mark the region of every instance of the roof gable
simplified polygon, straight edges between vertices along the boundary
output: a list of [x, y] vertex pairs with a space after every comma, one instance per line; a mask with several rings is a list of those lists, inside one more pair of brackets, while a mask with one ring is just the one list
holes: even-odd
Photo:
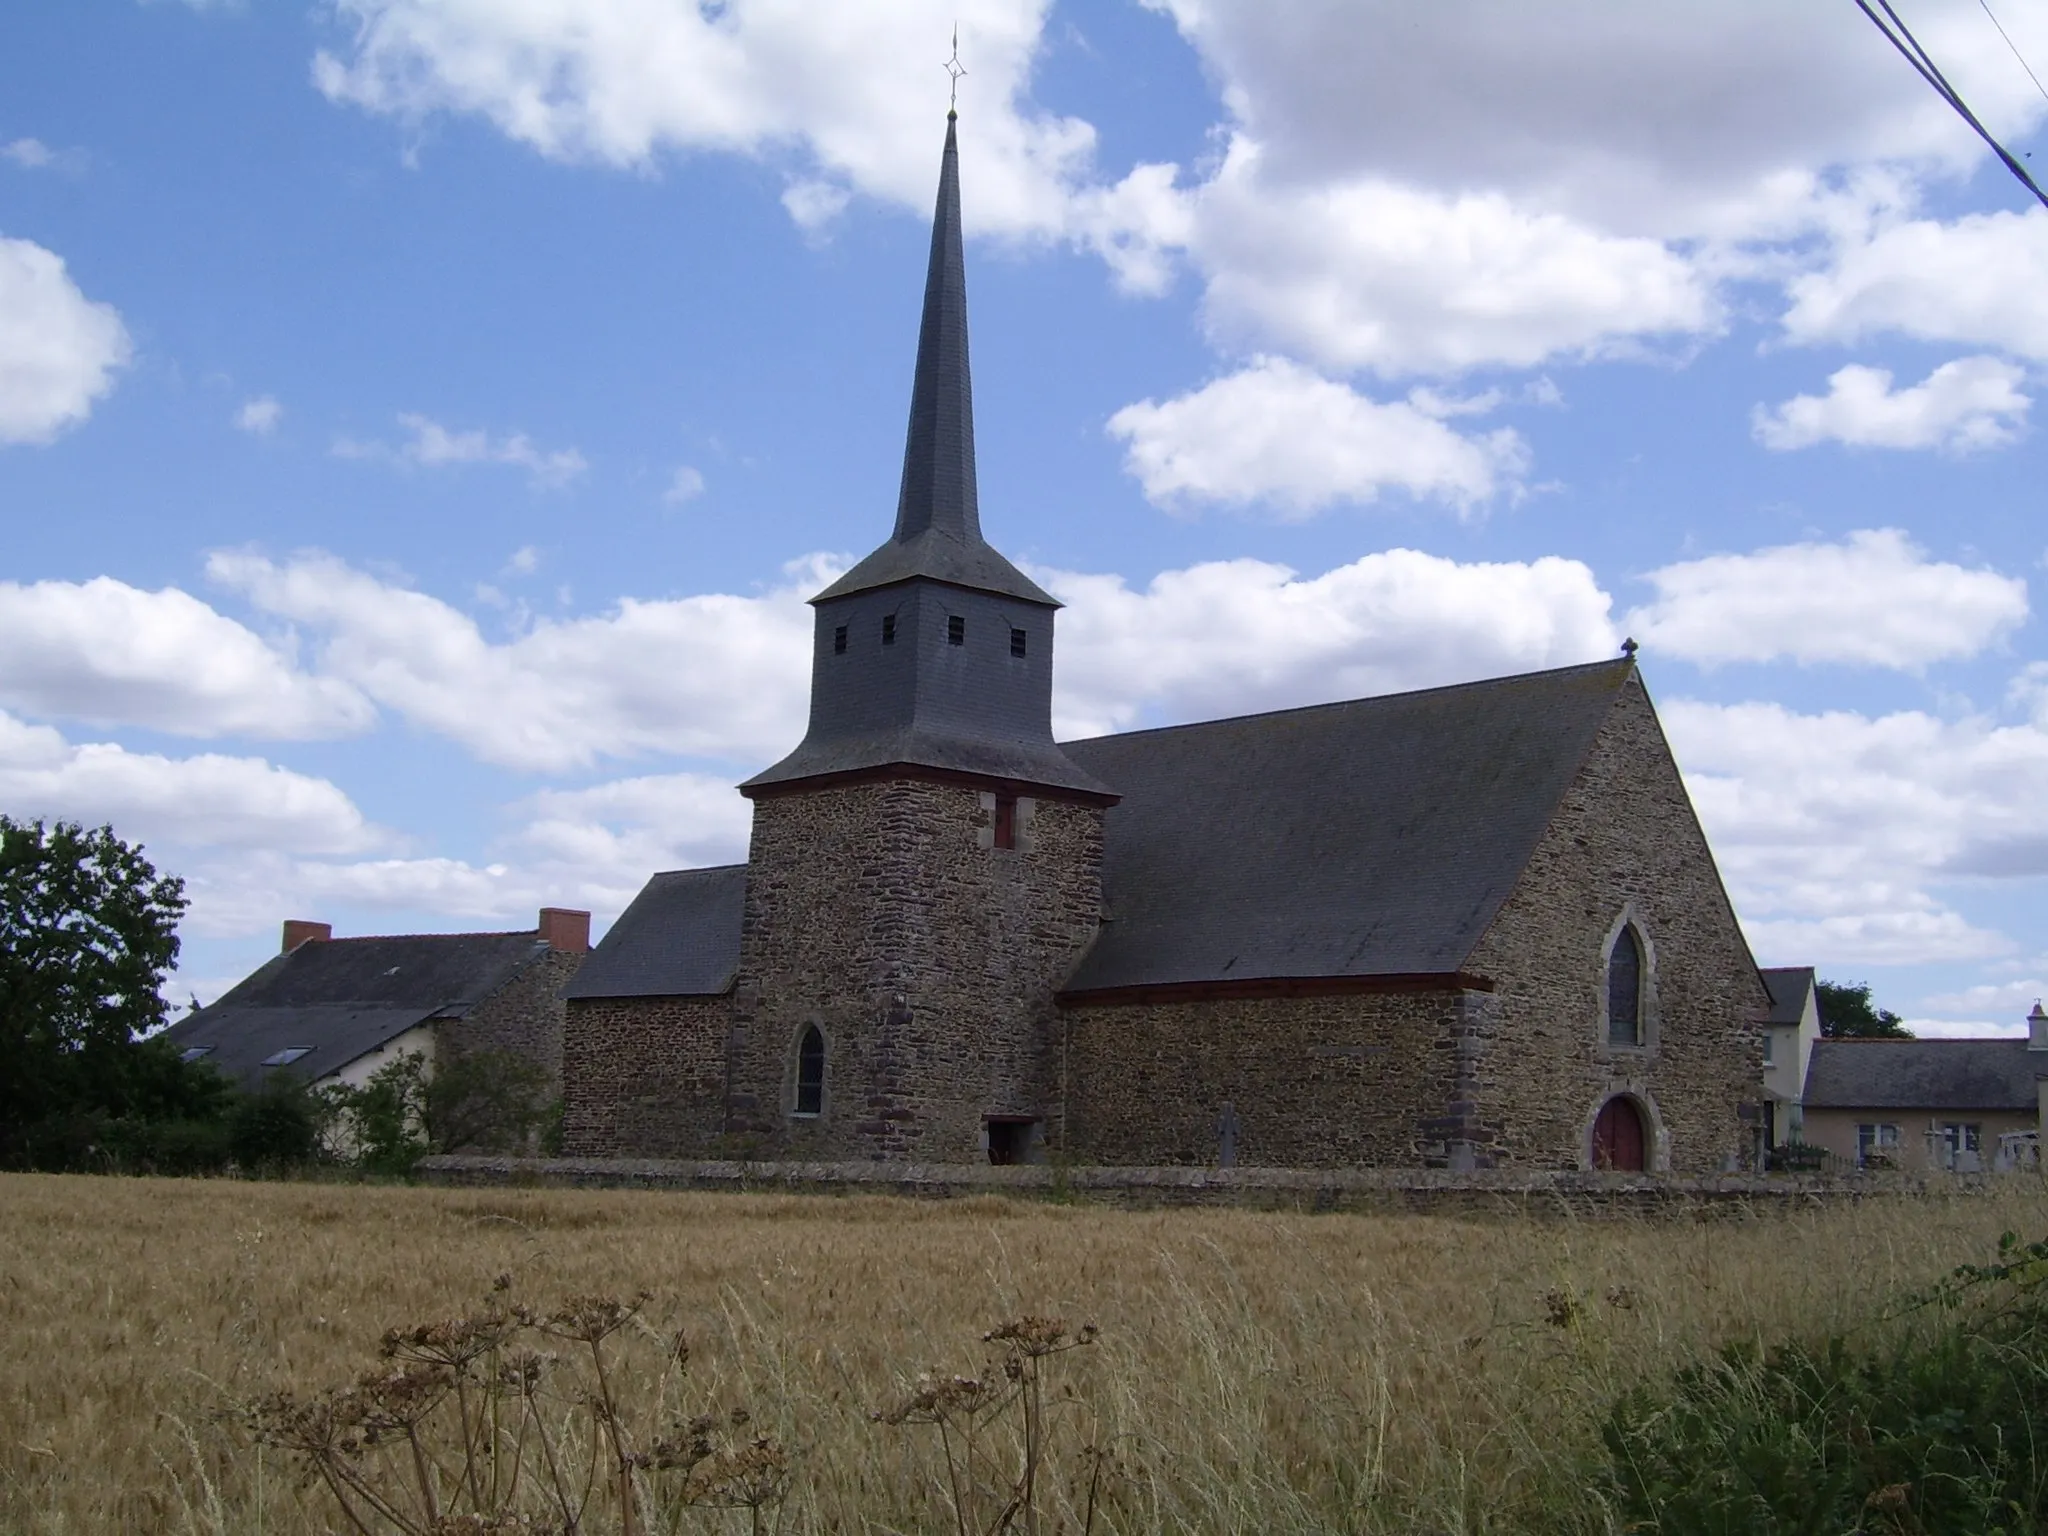
[[1075, 763], [1119, 789], [1123, 801], [1106, 813], [1105, 894], [1108, 914], [1100, 936], [1067, 985], [1070, 991], [1265, 978], [1443, 974], [1458, 971], [1512, 889], [1634, 666], [1617, 660], [1463, 685], [1062, 744]]
[[747, 866], [732, 865], [656, 873], [615, 922], [563, 993], [569, 999], [651, 996], [719, 995], [730, 988], [738, 964]]
[[1775, 1026], [1796, 1025], [1802, 1021], [1808, 1001], [1815, 989], [1815, 970], [1811, 967], [1760, 968], [1759, 973], [1769, 994], [1771, 1007], [1768, 1023]]

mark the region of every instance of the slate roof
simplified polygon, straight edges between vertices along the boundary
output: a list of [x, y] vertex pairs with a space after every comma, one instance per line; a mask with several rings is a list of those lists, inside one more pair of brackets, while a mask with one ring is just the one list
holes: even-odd
[[526, 962], [545, 950], [545, 942], [532, 930], [521, 932], [343, 938], [309, 942], [274, 958], [212, 1004], [172, 1024], [164, 1037], [182, 1047], [212, 1046], [205, 1060], [245, 1085], [261, 1080], [264, 1059], [284, 1049], [307, 1048], [308, 1053], [288, 1065], [296, 1075], [314, 1082], [430, 1018], [458, 1018], [509, 979]]
[[896, 524], [892, 538], [811, 601], [821, 602], [920, 576], [1049, 606], [1058, 604], [984, 540], [979, 523], [955, 119], [949, 112], [936, 205]]
[[563, 992], [568, 1000], [619, 997], [718, 995], [729, 989], [738, 964], [746, 865], [657, 872], [616, 921]]
[[1109, 921], [1067, 984], [1068, 992], [1190, 982], [1443, 973], [1459, 971], [1524, 868], [1634, 665], [1619, 659], [1450, 687], [1061, 744], [1073, 761], [1121, 791], [1122, 801], [1106, 813], [1105, 890]]
[[1759, 973], [1763, 980], [1771, 1000], [1771, 1011], [1767, 1022], [1774, 1026], [1797, 1025], [1802, 1019], [1806, 1003], [1815, 986], [1815, 970], [1811, 967], [1786, 967], [1782, 968], [1761, 968]]
[[2048, 1073], [2048, 1052], [2030, 1051], [2026, 1038], [2010, 1039], [1912, 1040], [1823, 1039], [1814, 1044], [1801, 1100], [1806, 1108], [1953, 1111], [2034, 1111], [2037, 1106], [2036, 1076]]

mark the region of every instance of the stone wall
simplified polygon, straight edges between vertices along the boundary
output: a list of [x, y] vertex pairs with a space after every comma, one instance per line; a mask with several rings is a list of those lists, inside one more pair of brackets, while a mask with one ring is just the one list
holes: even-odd
[[723, 1125], [730, 1001], [729, 996], [577, 999], [570, 1002], [562, 1065], [565, 1101], [563, 1149], [567, 1156], [657, 1158], [700, 1155], [717, 1145]]
[[520, 967], [504, 984], [471, 1007], [461, 1019], [445, 1022], [439, 1029], [439, 1049], [452, 1056], [485, 1051], [517, 1054], [546, 1072], [550, 1098], [561, 1090], [565, 1007], [561, 991], [587, 958], [587, 952], [539, 950], [534, 959]]
[[[985, 1161], [988, 1117], [1018, 1117], [1057, 1126], [1054, 990], [1092, 938], [1099, 917], [1103, 813], [1096, 807], [1046, 798], [1018, 801], [1015, 848], [992, 847], [993, 798], [967, 785], [893, 779], [761, 796], [755, 804], [740, 966], [735, 988], [729, 1130], [780, 1156]], [[827, 1045], [823, 1113], [809, 1119], [793, 1114], [796, 1052], [806, 1025], [818, 1026]]]
[[[1641, 680], [1631, 676], [1523, 874], [1465, 968], [1496, 980], [1474, 1062], [1469, 1108], [1489, 1157], [1503, 1165], [1564, 1170], [1588, 1167], [1592, 1119], [1606, 1097], [1627, 1094], [1645, 1109], [1658, 1169], [1705, 1174], [1751, 1152], [1757, 1129], [1740, 1121], [1738, 1106], [1762, 1100], [1761, 1038], [1769, 1002]], [[1605, 1033], [1606, 948], [1624, 916], [1636, 922], [1647, 944], [1648, 1039], [1641, 1049], [1608, 1046]]]
[[1091, 1006], [1066, 1009], [1065, 1073], [1068, 1134], [1074, 1158], [1084, 1163], [1150, 1165], [1216, 1164], [1225, 1103], [1237, 1121], [1236, 1161], [1247, 1167], [1421, 1166], [1446, 1161], [1442, 1118], [1455, 1099], [1457, 1040], [1466, 1011], [1465, 994], [1455, 991], [1409, 991]]

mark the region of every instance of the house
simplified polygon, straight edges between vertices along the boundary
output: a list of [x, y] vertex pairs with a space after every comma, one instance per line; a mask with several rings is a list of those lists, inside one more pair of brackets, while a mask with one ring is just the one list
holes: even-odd
[[1825, 1039], [1813, 1046], [1803, 1097], [1804, 1140], [1857, 1167], [1970, 1172], [2036, 1164], [2044, 1078], [2048, 1078], [2048, 1018], [2037, 1001], [2029, 1017], [2027, 1038], [1945, 1039]]
[[1816, 975], [1812, 967], [1764, 968], [1761, 974], [1772, 1003], [1763, 1040], [1763, 1136], [1765, 1147], [1779, 1147], [1802, 1140], [1802, 1102], [1811, 1050], [1821, 1034]]
[[1057, 601], [985, 541], [978, 516], [955, 121], [948, 117], [895, 527], [884, 543], [816, 597], [809, 729], [792, 753], [740, 786], [754, 813], [745, 865], [656, 874], [567, 990], [564, 1151], [577, 1155], [1016, 1162], [1057, 1155], [1087, 1162], [1717, 1170], [1753, 1155], [1763, 1034], [1773, 1004], [1740, 931], [1633, 656], [1453, 687], [1060, 743], [1049, 725]]
[[292, 920], [284, 923], [282, 951], [215, 1002], [180, 1019], [164, 1033], [190, 1061], [206, 1061], [244, 1088], [257, 1088], [272, 1072], [289, 1071], [308, 1083], [359, 1086], [385, 1064], [407, 1053], [433, 1060], [451, 1053], [502, 1051], [522, 1055], [559, 1079], [563, 1006], [559, 993], [589, 952], [589, 913], [543, 907], [535, 929], [504, 932], [335, 938], [326, 923]]

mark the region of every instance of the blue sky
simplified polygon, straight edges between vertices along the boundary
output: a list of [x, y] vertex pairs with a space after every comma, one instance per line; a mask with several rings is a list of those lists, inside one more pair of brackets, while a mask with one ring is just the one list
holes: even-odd
[[[1067, 735], [1253, 710], [1588, 660], [1631, 635], [1759, 959], [1861, 980], [1925, 1029], [2012, 1028], [2048, 978], [2048, 652], [2039, 618], [2044, 452], [2031, 404], [2048, 362], [2048, 220], [1845, 0], [1732, 0], [1715, 8], [1369, 0], [861, 0], [334, 1], [85, 0], [18, 8], [0, 64], [0, 811], [110, 821], [192, 885], [179, 995], [213, 996], [273, 949], [282, 917], [322, 917], [344, 932], [524, 925], [543, 902], [615, 912], [653, 869], [743, 857], [747, 810], [730, 786], [802, 734], [810, 592], [889, 529], [956, 19], [982, 501], [990, 536], [1062, 596], [1056, 713]], [[1982, 116], [2020, 151], [2047, 145], [2048, 103], [1976, 0], [1911, 0], [1900, 9]], [[2021, 56], [2048, 71], [2048, 11], [1993, 1]]]

